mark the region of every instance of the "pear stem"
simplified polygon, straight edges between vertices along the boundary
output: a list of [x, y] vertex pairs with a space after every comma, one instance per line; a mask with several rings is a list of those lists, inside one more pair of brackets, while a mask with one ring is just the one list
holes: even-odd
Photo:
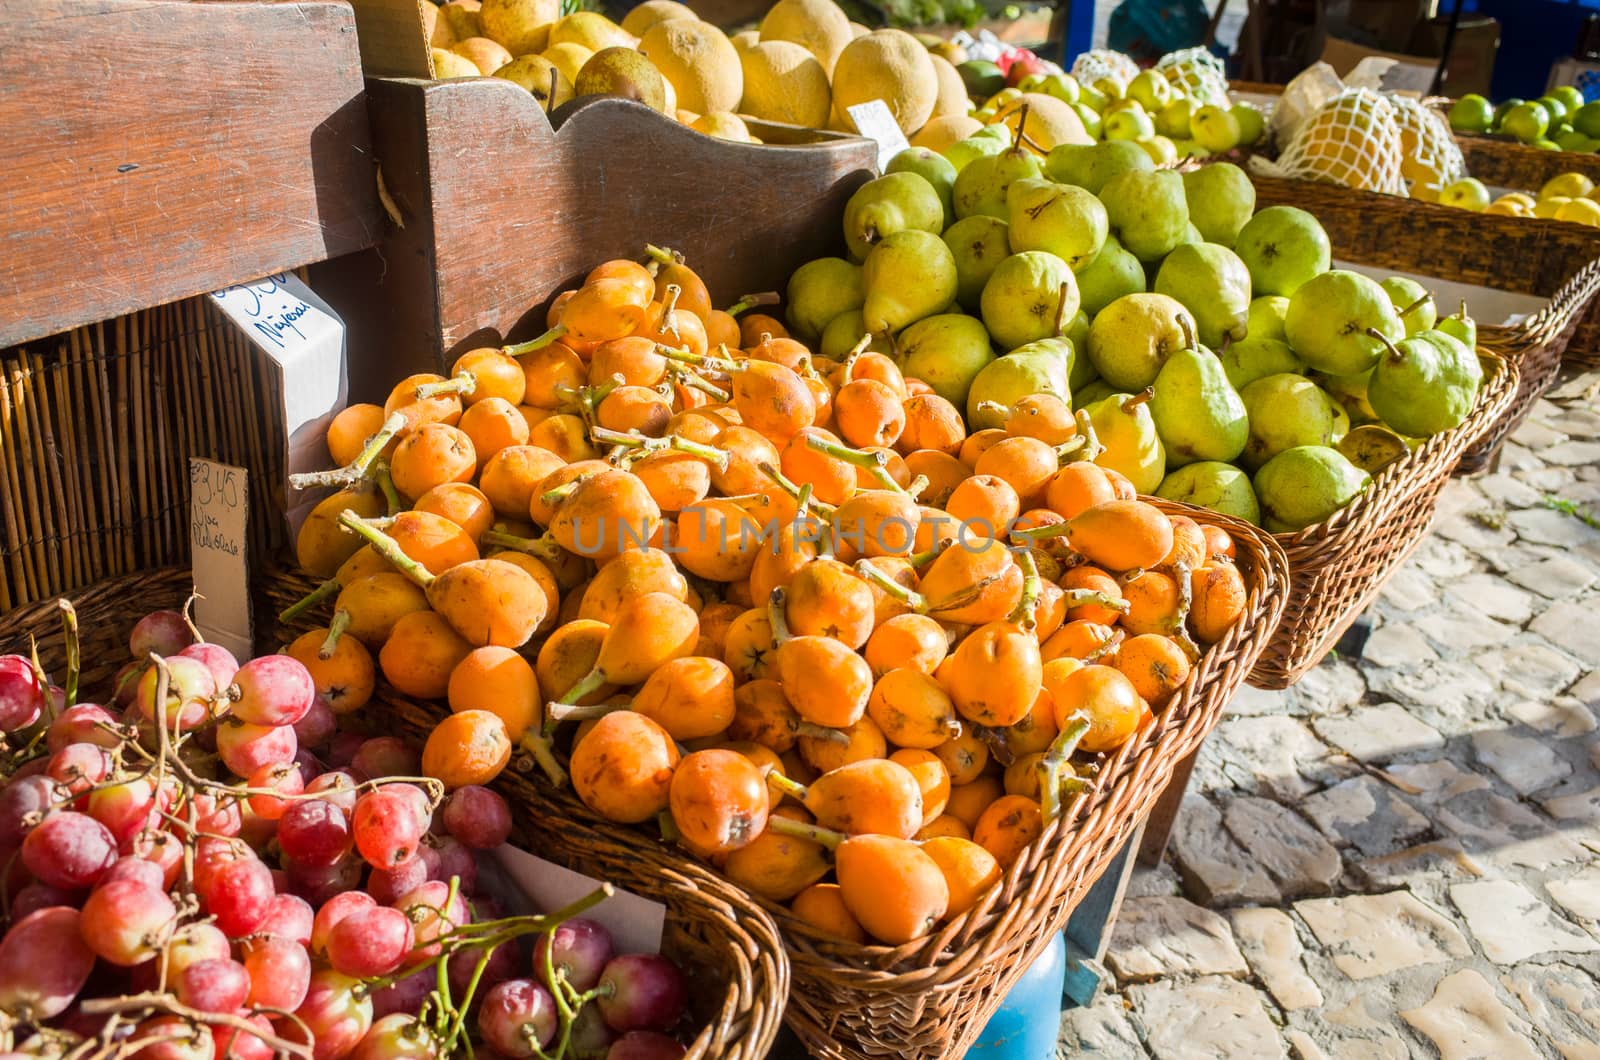
[[1057, 306], [1055, 316], [1055, 328], [1054, 333], [1057, 338], [1064, 336], [1069, 322], [1066, 312], [1070, 284], [1064, 281], [1059, 288]]
[[1399, 311], [1398, 316], [1402, 318], [1407, 316], [1425, 305], [1433, 302], [1433, 297], [1431, 293], [1425, 293], [1420, 297], [1415, 300], [1415, 301]]
[[1185, 349], [1192, 349], [1196, 347], [1196, 332], [1194, 326], [1187, 313], [1180, 313], [1177, 319], [1180, 329], [1183, 334]]
[[1396, 363], [1403, 361], [1405, 357], [1404, 353], [1384, 335], [1375, 328], [1368, 327], [1366, 331], [1369, 337], [1377, 340], [1383, 345], [1390, 355], [1391, 360]]
[[1127, 413], [1132, 413], [1137, 407], [1150, 401], [1154, 395], [1153, 386], [1146, 388], [1138, 394], [1132, 396], [1121, 403], [1121, 410]]
[[1013, 151], [1021, 151], [1023, 143], [1025, 125], [1029, 114], [1030, 104], [1024, 102], [1019, 109], [1017, 127], [1012, 148]]

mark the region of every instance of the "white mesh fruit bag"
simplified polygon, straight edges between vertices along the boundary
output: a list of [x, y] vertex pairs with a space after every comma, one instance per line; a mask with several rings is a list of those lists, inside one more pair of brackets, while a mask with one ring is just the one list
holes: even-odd
[[1331, 101], [1346, 91], [1346, 87], [1330, 65], [1319, 61], [1305, 70], [1288, 83], [1272, 111], [1271, 126], [1274, 140], [1280, 144], [1289, 144], [1300, 127]]
[[1465, 161], [1444, 117], [1436, 110], [1417, 99], [1396, 94], [1386, 96], [1396, 109], [1396, 119], [1400, 130], [1403, 174], [1409, 179], [1447, 184], [1467, 176]]
[[1092, 87], [1095, 82], [1103, 78], [1111, 78], [1125, 86], [1138, 74], [1139, 68], [1136, 62], [1128, 56], [1116, 51], [1105, 49], [1095, 49], [1084, 53], [1075, 60], [1070, 73], [1081, 85]]
[[1250, 165], [1266, 175], [1335, 183], [1354, 188], [1398, 195], [1407, 194], [1401, 167], [1402, 158], [1401, 135], [1395, 106], [1381, 95], [1367, 90], [1352, 90], [1334, 98], [1299, 128], [1275, 162], [1254, 156]]
[[1196, 47], [1168, 53], [1157, 62], [1156, 67], [1174, 87], [1187, 96], [1205, 105], [1228, 106], [1227, 90], [1228, 86], [1224, 63], [1206, 48]]

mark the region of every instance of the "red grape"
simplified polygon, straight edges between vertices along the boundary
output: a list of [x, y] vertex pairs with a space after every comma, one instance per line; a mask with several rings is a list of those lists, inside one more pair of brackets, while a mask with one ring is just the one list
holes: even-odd
[[0, 733], [12, 733], [32, 725], [40, 716], [45, 706], [46, 689], [41, 685], [29, 659], [16, 655], [0, 656]]
[[47, 746], [51, 752], [57, 752], [72, 744], [86, 743], [109, 749], [117, 747], [121, 742], [121, 736], [106, 729], [120, 727], [117, 717], [100, 705], [88, 703], [79, 703], [63, 711], [50, 725], [47, 731]]
[[22, 862], [38, 881], [68, 889], [91, 887], [110, 867], [117, 857], [116, 842], [111, 832], [101, 823], [89, 815], [70, 811], [59, 811], [49, 815], [28, 834], [22, 845]]
[[615, 955], [614, 944], [609, 931], [599, 922], [578, 916], [568, 920], [556, 927], [553, 932], [537, 935], [533, 949], [532, 967], [535, 976], [544, 982], [546, 977], [545, 953], [548, 948], [554, 969], [572, 988], [581, 993], [594, 988], [598, 983], [606, 967]]
[[[213, 1024], [210, 1029], [218, 1060], [273, 1060], [274, 1051], [257, 1035], [228, 1026]], [[270, 1021], [263, 1015], [241, 1015], [254, 1027], [266, 1034], [272, 1034], [274, 1030]]]
[[[241, 797], [230, 793], [218, 793], [207, 790], [194, 793], [191, 800], [195, 813], [193, 829], [196, 833], [209, 836], [237, 837], [242, 827]], [[187, 821], [187, 809], [182, 807], [176, 815]]]
[[169, 979], [174, 979], [192, 964], [202, 961], [216, 959], [227, 959], [230, 955], [230, 943], [226, 936], [212, 924], [205, 922], [194, 922], [178, 928], [165, 946], [166, 969]]
[[251, 984], [248, 1002], [250, 1006], [293, 1011], [303, 1003], [312, 976], [312, 961], [304, 946], [295, 941], [275, 938], [255, 945], [243, 959]]
[[331, 802], [347, 815], [353, 810], [359, 794], [357, 787], [359, 781], [350, 773], [340, 770], [334, 770], [318, 775], [306, 783], [305, 793], [322, 795], [325, 801]]
[[686, 1054], [685, 1048], [674, 1039], [664, 1034], [648, 1031], [634, 1031], [626, 1034], [615, 1042], [606, 1054], [606, 1060], [678, 1060]]
[[10, 919], [15, 922], [38, 910], [58, 906], [77, 906], [81, 904], [81, 896], [79, 892], [54, 887], [34, 881], [19, 889], [11, 898]]
[[[483, 990], [500, 982], [516, 977], [518, 961], [516, 946], [502, 943], [491, 951], [479, 977], [479, 989]], [[452, 954], [447, 960], [447, 970], [454, 997], [463, 996], [485, 951], [475, 948], [464, 948]]]
[[431, 1031], [410, 1014], [396, 1012], [377, 1018], [351, 1055], [349, 1060], [432, 1060], [441, 1055], [441, 1044], [434, 1037]]
[[210, 887], [210, 880], [215, 871], [223, 865], [244, 856], [251, 856], [238, 842], [229, 839], [202, 836], [194, 844], [194, 865], [193, 882], [195, 890], [202, 893]]
[[348, 767], [365, 739], [359, 733], [348, 731], [339, 731], [330, 740], [324, 757], [332, 764], [341, 768]]
[[208, 1028], [177, 1016], [157, 1016], [143, 1021], [135, 1029], [134, 1038], [151, 1042], [135, 1054], [135, 1060], [216, 1060], [214, 1040]]
[[[367, 882], [367, 891], [379, 904], [392, 905], [396, 900], [418, 887], [429, 879], [429, 864], [437, 864], [437, 857], [430, 858], [425, 854], [388, 870], [373, 870]], [[429, 851], [428, 847], [424, 844], [423, 851]]]
[[570, 1060], [606, 1060], [608, 1050], [619, 1036], [606, 1024], [597, 1006], [588, 1003], [578, 1010], [572, 1024], [569, 1045]]
[[112, 769], [112, 761], [105, 749], [93, 744], [79, 743], [70, 745], [51, 755], [45, 773], [75, 795], [84, 793], [107, 777]]
[[316, 908], [335, 896], [359, 886], [364, 864], [356, 858], [345, 858], [331, 866], [307, 866], [289, 862], [289, 892], [304, 898]]
[[55, 782], [46, 775], [40, 774], [19, 778], [15, 778], [0, 791], [0, 846], [10, 847], [19, 844], [51, 807], [67, 793], [57, 791]]
[[155, 787], [148, 779], [138, 777], [99, 788], [88, 795], [87, 812], [109, 829], [119, 842], [131, 837], [145, 827], [160, 825]]
[[419, 776], [421, 771], [420, 754], [406, 741], [393, 735], [367, 739], [361, 743], [350, 760], [349, 767], [352, 771], [368, 779], [380, 779], [390, 777]]
[[304, 716], [294, 725], [301, 748], [316, 748], [324, 746], [337, 731], [337, 716], [328, 705], [319, 696]]
[[[271, 764], [261, 767], [249, 775], [246, 785], [253, 789], [269, 789], [285, 796], [300, 795], [304, 790], [304, 778], [298, 766], [292, 762], [284, 764]], [[260, 817], [275, 821], [279, 819], [290, 804], [289, 800], [270, 795], [256, 794], [249, 797], [250, 808]]]
[[543, 986], [531, 979], [512, 979], [495, 985], [485, 996], [478, 1015], [478, 1026], [484, 1041], [499, 1053], [512, 1058], [535, 1056], [534, 1044], [541, 1049], [550, 1045], [559, 1029], [559, 1021], [554, 1000]]
[[182, 842], [170, 833], [153, 828], [145, 828], [119, 843], [119, 849], [125, 857], [148, 861], [158, 867], [162, 874], [162, 890], [172, 888], [182, 868], [184, 850]]
[[16, 922], [0, 942], [0, 1011], [31, 1021], [49, 1019], [66, 1010], [87, 980], [94, 966], [95, 956], [80, 935], [80, 912], [66, 907], [52, 907], [36, 911]]
[[314, 927], [315, 914], [309, 903], [300, 897], [290, 894], [276, 894], [270, 901], [267, 915], [256, 934], [295, 941], [305, 946], [309, 945]]
[[464, 898], [458, 893], [450, 901], [450, 887], [441, 881], [429, 881], [403, 897], [394, 906], [407, 914], [413, 926], [419, 957], [430, 958], [438, 954], [440, 947], [431, 943], [468, 922], [468, 912]]
[[596, 1000], [608, 1024], [618, 1031], [650, 1030], [667, 1031], [682, 1018], [687, 1000], [687, 989], [681, 971], [664, 956], [649, 954], [627, 954], [615, 958], [606, 965], [597, 987], [610, 992], [599, 994]]
[[459, 890], [464, 894], [472, 895], [476, 892], [477, 872], [477, 862], [475, 854], [452, 837], [446, 836], [432, 845], [437, 857], [438, 865], [432, 874], [433, 878], [448, 882], [453, 878], [457, 880]]
[[411, 924], [405, 913], [393, 908], [375, 905], [369, 908], [355, 910], [335, 924], [327, 938], [327, 952], [330, 964], [336, 971], [358, 978], [369, 978], [388, 974], [398, 968], [411, 949], [413, 936]]
[[232, 682], [242, 695], [232, 704], [231, 715], [250, 724], [268, 726], [291, 726], [302, 719], [311, 708], [316, 696], [314, 680], [304, 665], [292, 657], [283, 655], [267, 655], [251, 660], [240, 667]]
[[147, 660], [142, 659], [130, 662], [121, 667], [113, 681], [113, 694], [111, 706], [126, 709], [134, 705], [140, 680], [149, 664]]
[[114, 863], [99, 883], [102, 887], [119, 880], [129, 880], [153, 891], [164, 891], [167, 887], [163, 868], [154, 862], [137, 857], [124, 856]]
[[215, 730], [218, 754], [227, 768], [239, 777], [248, 777], [264, 766], [292, 763], [298, 750], [298, 743], [294, 728], [287, 726], [257, 725], [226, 719]]
[[213, 870], [205, 888], [197, 888], [208, 912], [215, 918], [216, 926], [231, 938], [239, 938], [256, 930], [265, 920], [274, 892], [271, 873], [261, 861], [251, 856], [223, 863]]
[[397, 789], [409, 785], [388, 785], [359, 797], [353, 812], [352, 826], [356, 847], [364, 859], [375, 868], [386, 870], [415, 858], [422, 832], [413, 803], [407, 795]]
[[181, 1002], [201, 1011], [216, 1013], [231, 1013], [243, 1006], [250, 992], [251, 978], [244, 965], [230, 959], [211, 959], [197, 962], [188, 966], [176, 981], [176, 995]]
[[329, 935], [340, 921], [356, 912], [376, 906], [377, 902], [370, 894], [360, 891], [347, 891], [331, 898], [316, 911], [308, 944], [311, 952], [320, 956], [326, 953]]
[[190, 645], [177, 653], [181, 657], [190, 658], [200, 662], [211, 672], [216, 686], [219, 690], [228, 688], [239, 668], [236, 658], [225, 648], [219, 645], [210, 643], [199, 643]]
[[175, 926], [177, 911], [171, 899], [163, 892], [146, 887], [132, 880], [122, 880], [95, 888], [83, 905], [80, 929], [83, 940], [103, 959], [118, 966], [130, 967], [156, 956], [166, 944]]
[[144, 660], [151, 654], [162, 656], [176, 655], [194, 643], [194, 636], [180, 612], [161, 610], [147, 614], [136, 623], [130, 633], [129, 640], [130, 654], [137, 660]]
[[419, 1012], [424, 1001], [437, 987], [436, 971], [432, 966], [428, 966], [399, 981], [375, 991], [372, 995], [375, 1015], [379, 1017], [397, 1013], [414, 1016]]
[[[314, 973], [305, 1001], [295, 1011], [311, 1035], [315, 1060], [334, 1060], [351, 1052], [369, 1030], [372, 1022], [372, 1004], [361, 982], [325, 968]], [[285, 1039], [305, 1043], [304, 1032], [285, 1021], [281, 1028]]]
[[253, 811], [248, 798], [242, 798], [238, 804], [240, 819], [238, 837], [254, 850], [263, 851], [276, 839], [277, 822], [262, 817]]
[[494, 849], [507, 841], [512, 827], [512, 820], [509, 806], [500, 795], [484, 787], [471, 785], [458, 788], [450, 794], [443, 808], [443, 822], [449, 833], [466, 846], [479, 850]]
[[352, 843], [349, 823], [343, 811], [328, 798], [299, 800], [286, 809], [278, 824], [278, 842], [284, 854], [297, 864], [315, 867], [333, 866], [350, 851]]
[[[160, 714], [169, 728], [175, 724], [182, 729], [193, 728], [209, 718], [217, 691], [214, 679], [205, 665], [197, 660], [175, 656], [166, 660], [169, 676], [167, 699]], [[156, 696], [159, 670], [151, 666], [140, 680], [136, 699], [142, 718], [154, 722], [158, 718]]]

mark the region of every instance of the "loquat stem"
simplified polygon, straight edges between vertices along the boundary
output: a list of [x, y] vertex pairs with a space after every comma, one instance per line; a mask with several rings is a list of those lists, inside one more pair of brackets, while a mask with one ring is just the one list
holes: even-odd
[[778, 834], [808, 840], [835, 851], [848, 837], [839, 832], [778, 815], [772, 815], [768, 817], [767, 827]]
[[1076, 453], [1073, 458], [1091, 461], [1095, 460], [1105, 451], [1105, 447], [1099, 440], [1091, 419], [1087, 411], [1079, 409], [1075, 412], [1074, 416], [1078, 429], [1078, 437], [1085, 439], [1085, 447]]
[[920, 593], [895, 581], [881, 571], [866, 558], [857, 561], [853, 568], [856, 573], [917, 613], [924, 614], [930, 609], [928, 599]]
[[698, 354], [686, 349], [681, 349], [657, 343], [656, 352], [669, 360], [696, 367], [707, 368], [726, 374], [740, 370], [741, 366], [735, 361]]
[[1061, 808], [1061, 796], [1068, 780], [1072, 779], [1070, 758], [1090, 728], [1089, 719], [1079, 716], [1072, 719], [1060, 732], [1039, 764], [1041, 815], [1047, 825], [1059, 816]]
[[655, 262], [663, 265], [672, 264], [683, 264], [684, 258], [682, 254], [667, 248], [660, 247], [650, 244], [645, 245], [645, 254]]
[[1178, 595], [1178, 603], [1172, 618], [1170, 634], [1193, 663], [1201, 657], [1200, 649], [1189, 633], [1187, 626], [1187, 620], [1193, 604], [1193, 590], [1190, 566], [1182, 561], [1174, 564], [1174, 578]]
[[806, 436], [806, 443], [809, 448], [855, 467], [868, 470], [884, 489], [907, 495], [908, 490], [897, 483], [887, 469], [888, 455], [881, 451], [867, 451], [855, 449], [812, 434]]
[[568, 330], [565, 325], [558, 324], [535, 338], [522, 343], [503, 346], [501, 352], [514, 357], [533, 352], [554, 342], [566, 335]]
[[667, 449], [683, 452], [703, 459], [721, 471], [725, 471], [731, 460], [731, 452], [675, 435], [659, 438], [651, 438], [635, 433], [626, 433], [595, 426], [590, 431], [592, 440], [636, 450], [638, 456]]
[[798, 735], [813, 739], [839, 744], [844, 746], [849, 744], [849, 736], [841, 730], [802, 720], [795, 724], [795, 730]]
[[606, 703], [589, 705], [579, 705], [552, 701], [546, 705], [547, 714], [554, 722], [584, 721], [597, 719], [622, 708], [619, 704]]
[[328, 634], [318, 651], [318, 658], [325, 660], [331, 659], [335, 654], [338, 642], [348, 629], [352, 621], [352, 616], [348, 610], [340, 609], [334, 615], [330, 622]]
[[597, 666], [569, 688], [563, 695], [552, 701], [551, 706], [574, 704], [578, 700], [588, 695], [606, 683], [605, 673]]
[[1130, 606], [1125, 599], [1096, 590], [1078, 588], [1063, 590], [1065, 608], [1069, 610], [1077, 607], [1091, 604], [1107, 608], [1126, 615]]
[[501, 531], [491, 530], [484, 533], [481, 538], [482, 543], [529, 554], [539, 558], [553, 561], [560, 557], [561, 546], [547, 534], [538, 538], [526, 538]]
[[1070, 532], [1071, 520], [1058, 523], [1051, 523], [1023, 529], [1014, 529], [1010, 531], [1010, 537], [1030, 542], [1067, 536]]
[[451, 378], [437, 382], [422, 384], [416, 387], [414, 393], [417, 401], [427, 400], [433, 397], [453, 394], [465, 397], [475, 392], [477, 379], [471, 371], [464, 371]]
[[774, 636], [774, 644], [779, 645], [792, 638], [792, 634], [787, 623], [786, 614], [786, 590], [780, 586], [773, 589], [769, 599], [769, 621], [772, 627]]
[[354, 511], [347, 509], [339, 515], [338, 524], [366, 539], [375, 550], [421, 588], [426, 590], [436, 577], [420, 563], [408, 556], [394, 539], [360, 518]]
[[680, 370], [672, 374], [672, 378], [683, 385], [706, 394], [719, 402], [724, 403], [728, 402], [731, 398], [730, 394], [709, 381], [687, 370]]
[[793, 798], [803, 803], [808, 793], [808, 788], [774, 769], [768, 772], [766, 779], [768, 784], [782, 795]]
[[761, 293], [746, 294], [730, 306], [726, 311], [731, 317], [736, 317], [752, 308], [759, 306], [777, 305], [781, 300], [779, 295], [775, 292], [759, 292]]
[[361, 481], [393, 437], [406, 427], [407, 420], [405, 413], [397, 411], [386, 419], [379, 431], [371, 437], [356, 458], [343, 468], [328, 471], [294, 474], [289, 477], [290, 486], [300, 491], [321, 486], [346, 486]]
[[[770, 478], [790, 497], [798, 502], [800, 497], [801, 488], [783, 474], [778, 468], [767, 462], [763, 461], [756, 466]], [[809, 506], [816, 509], [823, 518], [831, 519], [836, 511], [835, 507], [813, 497], [808, 500]]]
[[1017, 560], [1024, 573], [1023, 589], [1019, 601], [1009, 617], [1009, 621], [1020, 626], [1025, 630], [1032, 631], [1036, 626], [1035, 612], [1042, 587], [1042, 581], [1036, 564], [1030, 551], [1023, 550]]
[[564, 787], [568, 782], [568, 775], [554, 755], [549, 739], [544, 735], [534, 732], [528, 732], [521, 738], [519, 746], [531, 756], [553, 785], [558, 788]]
[[387, 513], [391, 517], [398, 515], [403, 509], [403, 505], [393, 481], [389, 461], [379, 459], [375, 464], [373, 470], [373, 476], [384, 495]]

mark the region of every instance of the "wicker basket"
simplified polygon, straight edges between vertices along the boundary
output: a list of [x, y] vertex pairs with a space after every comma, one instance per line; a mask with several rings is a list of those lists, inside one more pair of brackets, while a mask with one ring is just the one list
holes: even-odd
[[[281, 402], [280, 388], [246, 338], [204, 298], [169, 304], [0, 351], [0, 613], [118, 576], [186, 561], [189, 554], [189, 456], [199, 456], [250, 468], [254, 511], [283, 510], [271, 484], [281, 482], [285, 444], [281, 417], [261, 416], [256, 410]], [[281, 520], [253, 519], [251, 546], [253, 557], [269, 556], [286, 543]]]
[[1490, 186], [1532, 193], [1536, 192], [1550, 179], [1563, 173], [1576, 172], [1600, 183], [1600, 156], [1590, 153], [1545, 150], [1529, 146], [1507, 137], [1457, 134], [1457, 140], [1471, 174]]
[[1259, 205], [1292, 205], [1309, 211], [1323, 224], [1339, 257], [1370, 265], [1551, 299], [1546, 309], [1510, 328], [1480, 328], [1482, 344], [1514, 363], [1520, 376], [1517, 394], [1501, 420], [1489, 426], [1465, 454], [1460, 470], [1472, 473], [1491, 465], [1504, 438], [1514, 430], [1555, 378], [1562, 364], [1600, 363], [1600, 278], [1592, 266], [1600, 256], [1600, 231], [1568, 222], [1489, 215], [1326, 184], [1253, 175]]
[[1258, 688], [1286, 689], [1315, 667], [1374, 598], [1392, 573], [1421, 543], [1430, 528], [1437, 497], [1463, 452], [1504, 416], [1517, 391], [1517, 370], [1511, 362], [1483, 349], [1484, 381], [1476, 407], [1460, 427], [1429, 439], [1423, 446], [1378, 473], [1366, 491], [1330, 519], [1293, 534], [1276, 535], [1289, 559], [1292, 586], [1284, 617], [1248, 680]]
[[[766, 1056], [779, 1028], [789, 987], [790, 967], [773, 920], [741, 891], [712, 872], [664, 851], [645, 847], [625, 848], [581, 821], [545, 817], [538, 806], [514, 803], [517, 843], [543, 857], [665, 905], [668, 910], [662, 946], [691, 976], [691, 1004], [704, 1027], [686, 1054], [694, 1060], [758, 1060]], [[178, 608], [191, 590], [190, 572], [181, 568], [167, 568], [104, 581], [68, 597], [78, 611], [83, 665], [81, 687], [88, 691], [106, 688], [127, 660], [127, 635], [134, 621], [154, 608]], [[0, 652], [27, 652], [34, 637], [46, 669], [58, 673], [66, 660], [60, 613], [54, 598], [13, 610], [0, 619]], [[281, 600], [283, 581], [268, 577], [259, 586], [258, 595]]]
[[[1288, 562], [1279, 544], [1261, 530], [1207, 511], [1156, 500], [1163, 508], [1226, 527], [1235, 539], [1249, 590], [1244, 619], [1196, 665], [1189, 680], [1156, 722], [1142, 730], [1105, 763], [1096, 787], [1070, 805], [974, 908], [933, 936], [899, 947], [862, 947], [829, 940], [776, 904], [761, 902], [782, 928], [795, 980], [787, 1020], [815, 1055], [829, 1057], [952, 1058], [962, 1056], [1014, 982], [1064, 925], [1071, 911], [1148, 814], [1180, 763], [1200, 745], [1268, 642], [1284, 607], [1288, 584]], [[622, 859], [652, 859], [686, 875], [706, 872], [642, 830], [600, 820], [568, 790], [554, 791], [537, 773], [508, 771], [498, 783], [553, 837], [592, 836], [595, 848]], [[380, 698], [406, 728], [425, 732], [446, 709], [440, 704], [414, 702], [381, 691]], [[272, 605], [287, 605], [313, 586], [309, 578], [274, 583]]]

